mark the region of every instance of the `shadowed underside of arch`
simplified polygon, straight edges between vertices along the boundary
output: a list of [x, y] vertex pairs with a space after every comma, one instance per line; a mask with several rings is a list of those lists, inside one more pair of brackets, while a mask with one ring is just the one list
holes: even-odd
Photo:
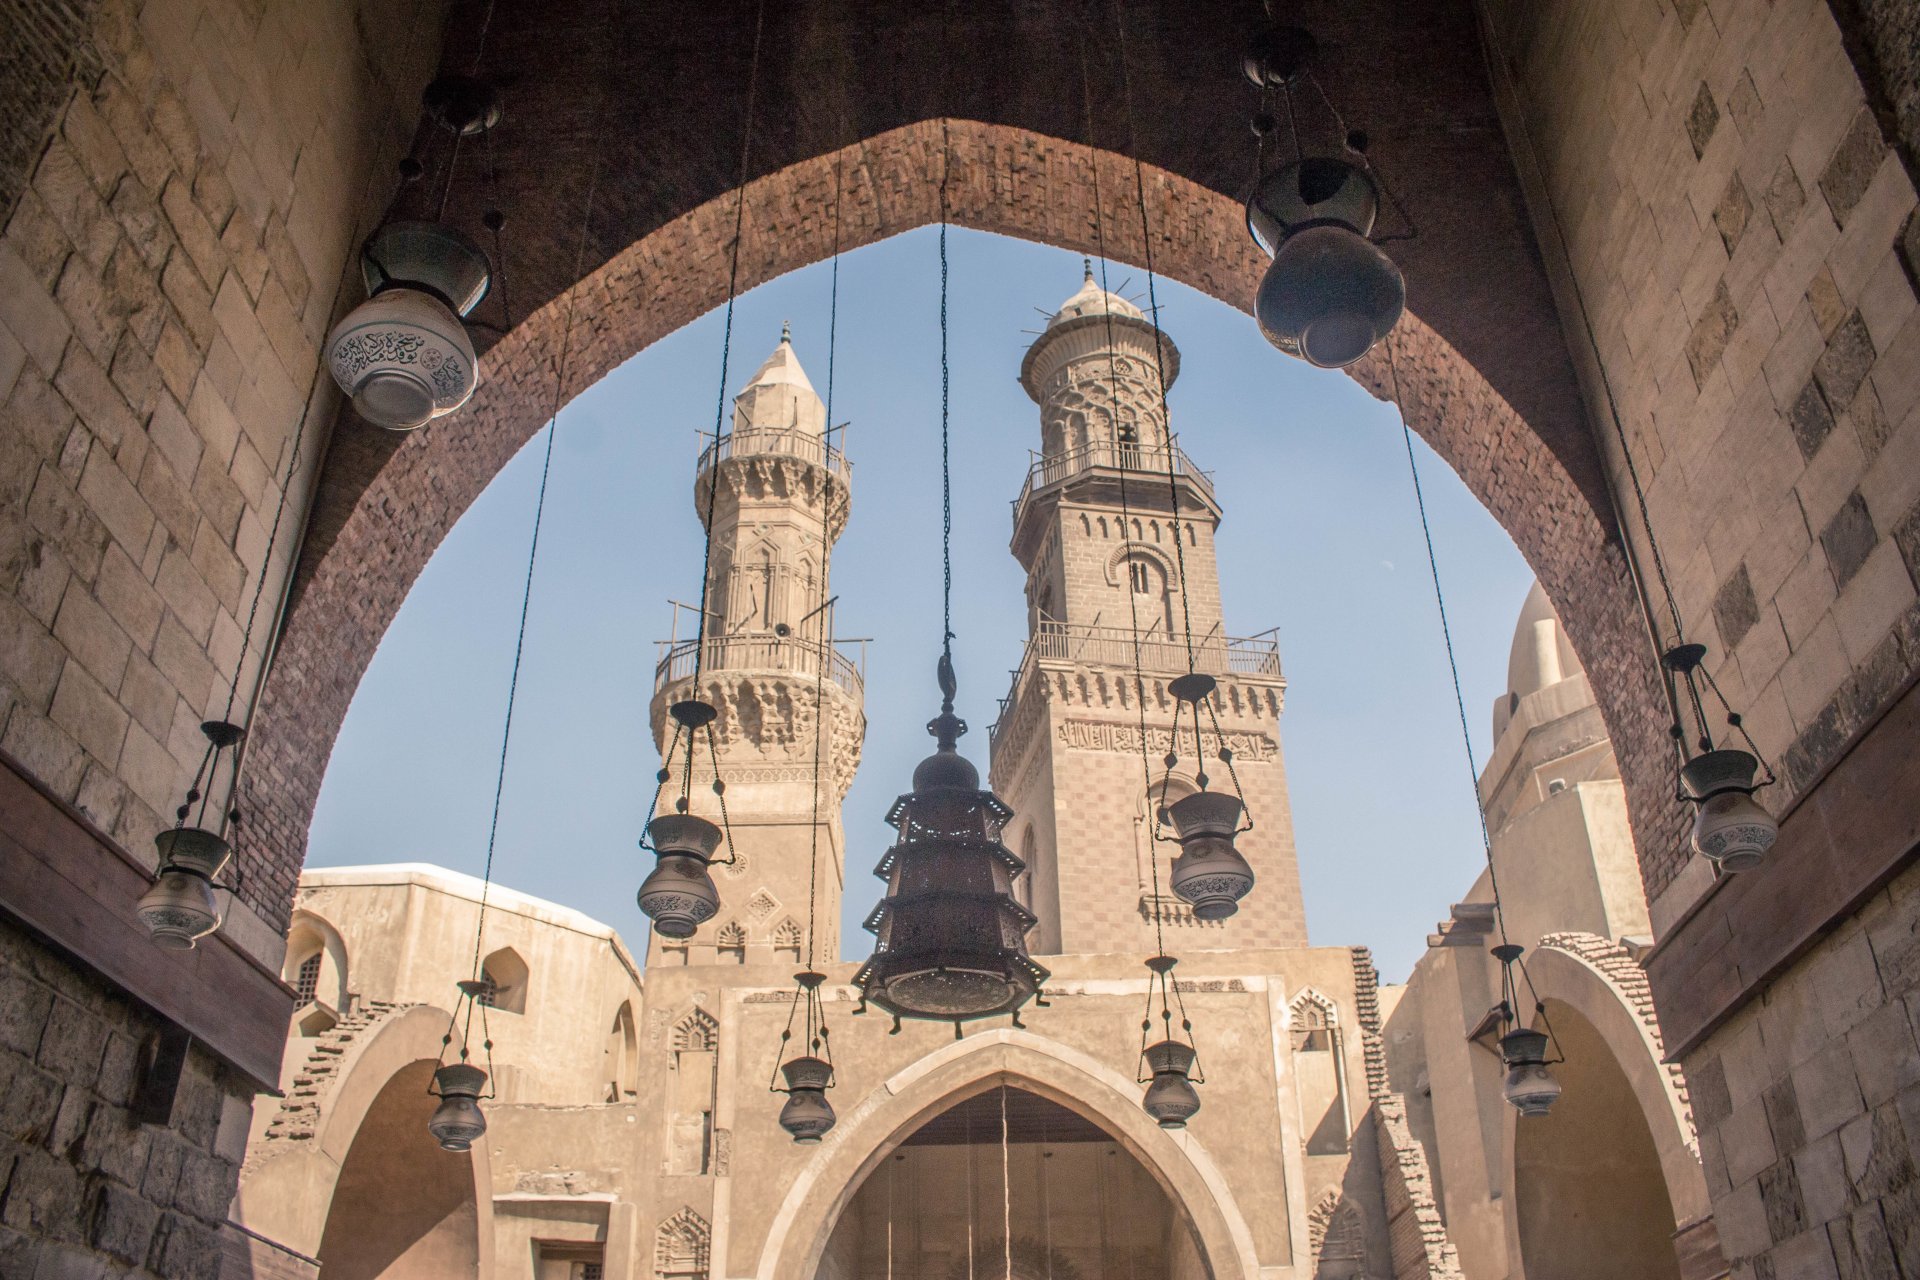
[[[648, 234], [521, 322], [487, 355], [487, 379], [465, 411], [397, 442], [349, 419], [337, 433], [285, 632], [263, 703], [251, 767], [255, 865], [278, 870], [249, 879], [261, 910], [283, 919], [333, 740], [377, 643], [436, 546], [485, 485], [552, 413], [638, 351], [725, 301], [734, 201], [722, 196]], [[1566, 443], [1585, 428], [1561, 419], [1543, 436], [1417, 314], [1409, 314], [1389, 345], [1351, 371], [1376, 396], [1396, 394], [1410, 421], [1508, 530], [1553, 597], [1602, 699], [1639, 823], [1650, 813], [1665, 826], [1665, 758], [1657, 689], [1620, 548], [1581, 477], [1588, 461]], [[739, 273], [743, 290], [830, 255], [836, 185], [841, 194], [840, 248], [856, 248], [936, 221], [940, 156], [950, 148], [949, 217], [957, 225], [1035, 240], [1132, 263], [1145, 261], [1131, 162], [1118, 155], [1009, 127], [968, 121], [929, 121], [883, 132], [857, 145], [800, 163], [749, 184]], [[1156, 271], [1246, 311], [1265, 262], [1246, 237], [1239, 202], [1163, 170], [1143, 172]], [[1641, 840], [1672, 841], [1672, 831], [1641, 832]]]

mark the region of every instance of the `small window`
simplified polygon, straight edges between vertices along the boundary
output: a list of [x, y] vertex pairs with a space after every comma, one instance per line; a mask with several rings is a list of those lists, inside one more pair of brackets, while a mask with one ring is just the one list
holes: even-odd
[[1151, 590], [1150, 576], [1148, 567], [1143, 561], [1132, 561], [1129, 566], [1132, 591], [1137, 594], [1149, 594]]
[[296, 998], [296, 1007], [303, 1007], [314, 1002], [317, 996], [323, 953], [317, 952], [306, 958], [300, 965], [294, 983]]
[[527, 965], [512, 948], [502, 948], [484, 958], [479, 981], [482, 989], [475, 996], [476, 1002], [496, 1010], [518, 1014], [525, 1011], [529, 982], [529, 971]]

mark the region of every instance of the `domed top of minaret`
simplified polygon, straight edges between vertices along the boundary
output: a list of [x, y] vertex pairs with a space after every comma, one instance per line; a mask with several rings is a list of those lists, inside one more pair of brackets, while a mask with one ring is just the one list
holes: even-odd
[[1516, 623], [1509, 659], [1508, 692], [1495, 703], [1494, 726], [1496, 740], [1504, 732], [1521, 698], [1583, 673], [1583, 669], [1540, 582], [1534, 581]]
[[[1031, 344], [1022, 361], [1020, 381], [1036, 403], [1043, 403], [1043, 385], [1066, 365], [1093, 355], [1105, 362], [1111, 349], [1123, 366], [1110, 372], [1123, 372], [1132, 359], [1144, 360], [1152, 373], [1155, 327], [1141, 308], [1117, 293], [1103, 289], [1096, 280], [1091, 262], [1083, 258], [1083, 282], [1049, 317], [1045, 331]], [[1161, 332], [1159, 339], [1160, 365], [1169, 388], [1179, 373], [1180, 354], [1170, 338]]]
[[1048, 329], [1064, 322], [1090, 315], [1103, 315], [1110, 312], [1115, 316], [1138, 320], [1145, 320], [1145, 313], [1137, 306], [1118, 294], [1102, 289], [1096, 281], [1090, 259], [1083, 259], [1084, 277], [1081, 288], [1066, 299], [1049, 320]]
[[793, 429], [819, 437], [826, 430], [825, 407], [800, 363], [792, 345], [790, 327], [783, 324], [780, 342], [736, 397], [733, 427], [735, 431]]

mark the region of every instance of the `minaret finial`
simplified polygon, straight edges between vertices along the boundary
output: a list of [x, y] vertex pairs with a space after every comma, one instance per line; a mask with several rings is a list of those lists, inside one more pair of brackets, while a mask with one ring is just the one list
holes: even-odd
[[783, 320], [781, 339], [781, 343], [790, 343], [791, 339], [790, 322]]
[[1083, 257], [1084, 277], [1084, 283], [1091, 284], [1094, 279], [1094, 274], [1090, 257]]

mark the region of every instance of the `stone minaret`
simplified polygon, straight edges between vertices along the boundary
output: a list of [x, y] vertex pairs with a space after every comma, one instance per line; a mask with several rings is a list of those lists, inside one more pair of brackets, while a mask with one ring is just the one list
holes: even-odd
[[[858, 763], [864, 734], [862, 670], [821, 638], [833, 635], [826, 554], [848, 519], [850, 469], [843, 455], [827, 442], [826, 411], [783, 332], [781, 342], [735, 399], [731, 429], [704, 450], [698, 462], [693, 501], [703, 522], [712, 503], [712, 550], [701, 695], [720, 711], [714, 726], [737, 862], [713, 869], [723, 902], [717, 915], [687, 944], [650, 937], [649, 964], [791, 962], [805, 956], [810, 847], [818, 834], [817, 961], [837, 961], [844, 858], [841, 805]], [[697, 616], [688, 611], [658, 665], [651, 711], [655, 743], [665, 751], [673, 729], [665, 708], [690, 693], [697, 645], [688, 635]], [[691, 796], [692, 811], [719, 820], [704, 740], [698, 749]], [[814, 828], [813, 754], [816, 734], [824, 734], [818, 828]], [[673, 761], [675, 783], [660, 797], [663, 812], [672, 808], [682, 765]]]
[[[1030, 642], [992, 735], [991, 782], [1017, 813], [1006, 842], [1030, 864], [1023, 886], [1040, 923], [1030, 941], [1040, 953], [1150, 952], [1157, 913], [1172, 951], [1300, 946], [1306, 934], [1278, 726], [1285, 686], [1275, 640], [1231, 640], [1224, 635], [1214, 539], [1221, 516], [1209, 479], [1171, 441], [1157, 386], [1153, 328], [1139, 308], [1095, 285], [1090, 266], [1081, 289], [1065, 302], [1023, 358], [1020, 381], [1041, 409], [1042, 449], [1016, 503], [1013, 551], [1026, 573]], [[1166, 886], [1174, 845], [1154, 844], [1133, 677], [1136, 652], [1146, 687], [1145, 724], [1152, 793], [1158, 799], [1174, 706], [1166, 682], [1188, 670], [1188, 629], [1199, 669], [1218, 676], [1221, 719], [1255, 826], [1238, 842], [1259, 880], [1237, 915], [1222, 923], [1199, 923]], [[1189, 730], [1174, 775], [1174, 797], [1192, 780], [1195, 759]], [[1179, 352], [1163, 334], [1161, 362], [1169, 384], [1178, 373]], [[1208, 759], [1213, 786], [1227, 786], [1225, 767]], [[1159, 896], [1155, 896], [1150, 858], [1159, 856]], [[1176, 500], [1181, 547], [1174, 545]]]

